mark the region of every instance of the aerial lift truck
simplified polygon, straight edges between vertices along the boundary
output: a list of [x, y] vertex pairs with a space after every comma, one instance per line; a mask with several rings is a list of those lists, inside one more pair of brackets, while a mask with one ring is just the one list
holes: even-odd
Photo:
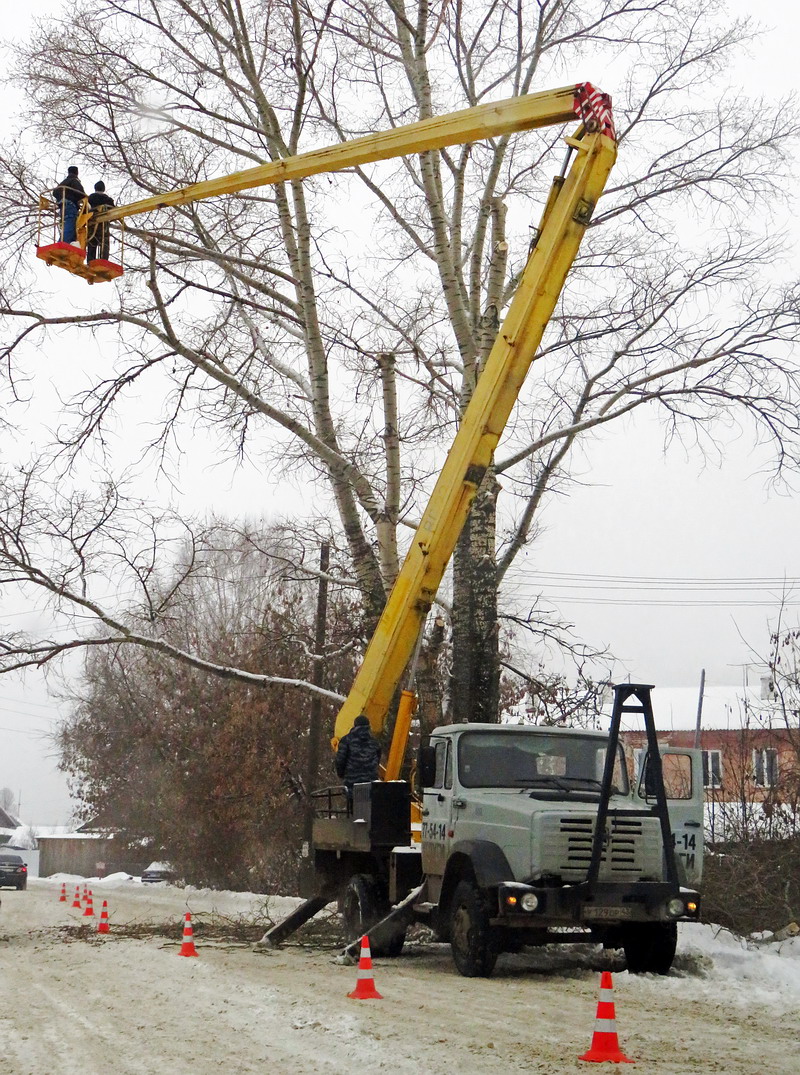
[[[456, 714], [462, 723], [436, 729], [420, 754], [421, 799], [401, 777], [415, 702], [413, 689], [397, 692], [473, 501], [515, 403], [614, 162], [616, 145], [610, 98], [586, 82], [451, 113], [269, 163], [102, 212], [97, 218], [107, 224], [151, 211], [395, 157], [576, 120], [579, 127], [566, 139], [567, 153], [561, 173], [554, 179], [524, 270], [351, 689], [335, 721], [334, 746], [362, 712], [380, 734], [394, 712], [394, 726], [382, 780], [355, 787], [351, 804], [338, 787], [317, 793], [313, 837], [315, 890], [297, 911], [265, 934], [264, 943], [278, 943], [335, 897], [339, 899], [350, 935], [371, 931], [375, 953], [399, 954], [410, 922], [427, 922], [451, 947], [457, 968], [467, 976], [490, 974], [500, 951], [564, 940], [590, 940], [625, 949], [630, 969], [666, 973], [674, 957], [678, 920], [697, 920], [702, 859], [702, 782], [698, 751], [659, 752], [648, 684], [617, 685], [609, 733], [471, 724], [468, 714]], [[631, 782], [620, 746], [621, 718], [626, 712], [643, 716], [649, 751]], [[81, 257], [56, 242], [36, 249], [41, 259], [89, 279]], [[107, 269], [91, 283], [113, 276]]]

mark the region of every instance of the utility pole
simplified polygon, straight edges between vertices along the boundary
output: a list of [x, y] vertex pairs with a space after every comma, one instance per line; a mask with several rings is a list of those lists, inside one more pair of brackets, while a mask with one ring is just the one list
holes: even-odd
[[694, 747], [699, 748], [701, 744], [701, 721], [704, 696], [705, 676], [705, 671], [704, 667], [701, 671], [700, 685], [697, 709], [695, 730]]
[[[310, 854], [314, 811], [310, 795], [316, 781], [320, 755], [321, 721], [322, 697], [315, 693], [311, 701], [306, 776], [306, 787], [307, 797], [304, 830], [304, 861], [301, 867], [301, 887], [312, 875]], [[324, 685], [325, 672], [323, 652], [326, 635], [328, 584], [327, 574], [329, 567], [330, 546], [328, 542], [322, 542], [320, 550], [319, 578], [315, 627], [314, 654], [311, 681], [314, 685], [320, 687]]]

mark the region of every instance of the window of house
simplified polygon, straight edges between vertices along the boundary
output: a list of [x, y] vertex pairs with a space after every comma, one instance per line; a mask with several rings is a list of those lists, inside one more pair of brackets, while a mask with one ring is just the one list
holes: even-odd
[[703, 784], [704, 788], [719, 788], [722, 784], [722, 773], [721, 750], [702, 750]]
[[778, 751], [773, 748], [761, 748], [753, 750], [753, 776], [755, 784], [762, 787], [771, 787], [776, 785], [778, 781]]

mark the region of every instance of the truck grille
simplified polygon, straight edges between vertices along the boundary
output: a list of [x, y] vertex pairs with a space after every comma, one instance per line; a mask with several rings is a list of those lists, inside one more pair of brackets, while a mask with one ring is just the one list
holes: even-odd
[[[606, 826], [609, 837], [604, 843], [599, 874], [601, 880], [636, 880], [642, 877], [661, 878], [661, 836], [657, 819], [617, 816], [608, 817]], [[586, 877], [590, 863], [595, 821], [594, 815], [569, 814], [540, 816], [534, 819], [534, 825], [538, 824], [542, 854], [538, 863], [536, 834], [534, 832], [534, 859], [538, 875], [559, 875], [565, 880], [581, 880]]]

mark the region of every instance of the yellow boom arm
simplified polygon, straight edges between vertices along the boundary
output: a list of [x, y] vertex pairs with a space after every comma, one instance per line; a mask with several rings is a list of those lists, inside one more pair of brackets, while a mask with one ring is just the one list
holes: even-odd
[[568, 122], [593, 106], [578, 100], [580, 91], [590, 84], [581, 84], [486, 104], [398, 127], [275, 161], [221, 177], [196, 183], [105, 211], [96, 218], [106, 222], [124, 219], [165, 207], [173, 207], [322, 173], [340, 171], [373, 162], [486, 139], [510, 133]]
[[[110, 209], [96, 218], [107, 223], [166, 207], [170, 207], [398, 157], [562, 123], [577, 117], [581, 123], [575, 136], [566, 140], [575, 155], [568, 174], [554, 181], [536, 243], [399, 574], [349, 694], [336, 719], [334, 741], [349, 731], [357, 714], [365, 712], [374, 731], [382, 730], [394, 695], [466, 519], [473, 500], [524, 381], [616, 156], [610, 99], [587, 82], [466, 109], [282, 159]], [[384, 776], [392, 780], [400, 774], [413, 706], [413, 694], [405, 690]]]

